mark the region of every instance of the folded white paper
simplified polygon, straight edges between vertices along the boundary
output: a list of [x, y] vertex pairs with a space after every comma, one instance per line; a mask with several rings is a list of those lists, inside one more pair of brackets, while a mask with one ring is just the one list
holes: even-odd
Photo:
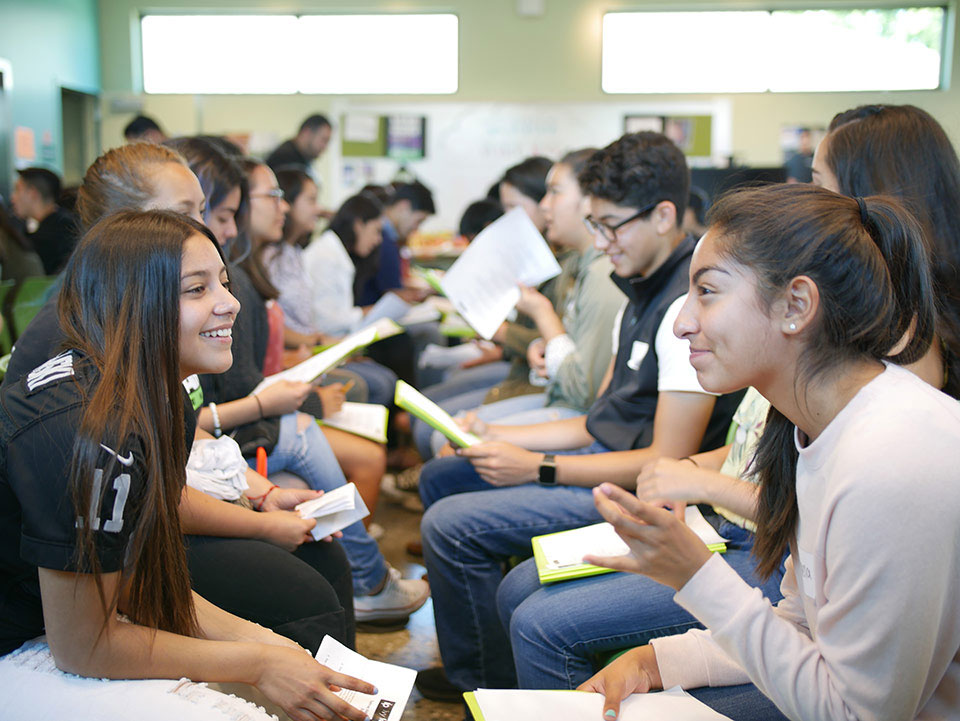
[[436, 322], [441, 319], [441, 312], [434, 303], [427, 301], [411, 307], [398, 321], [399, 324], [406, 327]]
[[429, 342], [420, 355], [418, 363], [421, 368], [449, 368], [459, 366], [466, 362], [480, 358], [484, 355], [481, 347], [475, 343], [464, 343], [454, 346], [441, 346]]
[[389, 412], [385, 406], [377, 404], [361, 403], [346, 401], [337, 413], [319, 420], [321, 425], [339, 429], [381, 443], [386, 443]]
[[303, 502], [295, 507], [303, 518], [316, 518], [316, 524], [311, 532], [315, 539], [319, 540], [336, 532], [367, 516], [369, 512], [354, 483], [350, 482], [332, 491], [327, 492], [318, 498]]
[[325, 636], [316, 655], [317, 661], [333, 670], [359, 679], [372, 684], [377, 688], [377, 694], [369, 695], [342, 688], [336, 695], [362, 712], [373, 721], [400, 721], [416, 677], [416, 670], [371, 660], [347, 648], [329, 636]]
[[[603, 719], [604, 699], [602, 694], [571, 691], [542, 691], [478, 689], [474, 694], [485, 721], [558, 721], [597, 721]], [[621, 705], [618, 721], [649, 721], [653, 720], [686, 721], [721, 721], [728, 718], [713, 710], [678, 687], [666, 691], [643, 694], [634, 694], [625, 699]]]
[[[573, 530], [540, 537], [540, 545], [546, 560], [545, 568], [555, 570], [583, 564], [583, 557], [587, 554], [600, 557], [612, 557], [630, 554], [630, 549], [609, 523], [600, 523]], [[707, 546], [723, 545], [727, 539], [722, 538], [703, 516], [696, 505], [686, 506], [685, 522]]]
[[411, 310], [412, 306], [393, 292], [387, 292], [378, 300], [364, 317], [361, 322], [361, 328], [369, 326], [384, 318], [397, 322], [407, 314]]
[[481, 231], [443, 277], [442, 284], [443, 291], [463, 318], [483, 337], [489, 340], [520, 299], [519, 283], [534, 287], [559, 274], [561, 269], [545, 240], [521, 208], [514, 208]]

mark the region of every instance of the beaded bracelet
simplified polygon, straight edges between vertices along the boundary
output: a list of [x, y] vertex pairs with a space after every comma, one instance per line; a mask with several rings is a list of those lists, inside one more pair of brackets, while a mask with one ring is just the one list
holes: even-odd
[[216, 403], [210, 402], [208, 405], [212, 415], [214, 426], [214, 430], [213, 434], [215, 438], [220, 438], [222, 435], [222, 430], [221, 423]]

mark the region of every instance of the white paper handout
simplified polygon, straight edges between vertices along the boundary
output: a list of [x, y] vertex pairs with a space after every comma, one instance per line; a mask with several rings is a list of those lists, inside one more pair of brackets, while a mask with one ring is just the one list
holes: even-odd
[[[595, 721], [603, 719], [604, 699], [602, 694], [571, 691], [543, 691], [478, 689], [474, 694], [485, 721], [558, 721]], [[722, 721], [728, 719], [677, 687], [665, 691], [643, 694], [634, 694], [625, 699], [621, 705], [618, 721]]]
[[[549, 535], [540, 538], [540, 545], [546, 559], [545, 567], [554, 570], [581, 565], [586, 554], [603, 557], [612, 557], [630, 554], [630, 549], [609, 523], [600, 523], [573, 530]], [[709, 546], [726, 542], [705, 519], [696, 505], [686, 506], [685, 523]]]
[[319, 420], [322, 425], [342, 430], [381, 443], [387, 443], [388, 410], [384, 405], [352, 402], [346, 401], [337, 413]]
[[429, 300], [413, 306], [397, 321], [405, 327], [440, 321], [442, 314], [436, 304]]
[[357, 350], [373, 343], [401, 332], [402, 328], [391, 320], [384, 318], [361, 330], [348, 336], [341, 341], [291, 368], [266, 377], [257, 385], [250, 395], [255, 395], [277, 382], [286, 380], [310, 383]]
[[468, 447], [481, 442], [480, 438], [469, 432], [462, 430], [448, 413], [414, 388], [401, 380], [397, 380], [395, 392], [395, 404], [412, 413], [461, 447]]
[[371, 660], [347, 648], [329, 636], [325, 636], [316, 655], [317, 661], [333, 670], [362, 680], [375, 686], [378, 694], [369, 695], [342, 688], [336, 695], [362, 712], [373, 721], [400, 721], [416, 677], [416, 670]]
[[386, 318], [398, 322], [411, 310], [412, 306], [395, 293], [391, 292], [386, 292], [380, 298], [371, 308], [363, 318], [361, 322], [361, 328], [367, 327], [380, 320]]
[[481, 231], [443, 277], [442, 284], [443, 291], [466, 321], [484, 338], [489, 340], [520, 299], [518, 284], [536, 286], [560, 273], [560, 267], [542, 236], [522, 208], [514, 208]]
[[300, 514], [302, 518], [316, 518], [316, 524], [311, 532], [315, 539], [319, 540], [334, 533], [367, 516], [369, 512], [354, 483], [350, 482], [332, 491], [327, 492], [318, 498], [298, 504], [295, 508]]
[[420, 355], [418, 362], [420, 368], [439, 368], [444, 369], [462, 365], [463, 363], [481, 358], [483, 354], [482, 347], [475, 343], [463, 343], [453, 346], [441, 346], [429, 342]]

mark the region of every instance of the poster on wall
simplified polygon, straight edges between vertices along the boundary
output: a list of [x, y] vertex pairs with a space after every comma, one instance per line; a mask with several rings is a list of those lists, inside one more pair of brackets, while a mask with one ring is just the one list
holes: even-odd
[[423, 159], [426, 155], [426, 118], [422, 116], [398, 115], [392, 115], [387, 117], [387, 156], [396, 160], [405, 161]]
[[712, 143], [713, 119], [711, 115], [673, 115], [669, 116], [651, 115], [625, 115], [623, 128], [625, 133], [646, 132], [662, 133], [672, 140], [688, 157], [710, 157], [713, 153]]

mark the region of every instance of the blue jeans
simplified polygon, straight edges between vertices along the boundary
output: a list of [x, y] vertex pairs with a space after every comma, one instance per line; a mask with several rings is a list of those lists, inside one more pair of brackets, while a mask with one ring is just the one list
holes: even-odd
[[[421, 525], [425, 563], [429, 574], [440, 650], [448, 678], [463, 689], [515, 687], [516, 681], [509, 640], [500, 622], [496, 606], [497, 589], [503, 577], [503, 563], [513, 555], [531, 555], [531, 537], [584, 526], [602, 520], [594, 505], [590, 489], [564, 486], [550, 487], [528, 484], [512, 487], [494, 488], [482, 481], [464, 459], [452, 457], [433, 460], [428, 466], [445, 461], [454, 461], [466, 466], [467, 473], [461, 473], [457, 493], [440, 498], [429, 506]], [[470, 475], [489, 490], [463, 493]], [[421, 475], [421, 495], [425, 491]]]
[[[423, 467], [419, 479], [419, 492], [425, 508], [429, 508], [433, 503], [447, 496], [463, 493], [488, 490], [509, 490], [488, 483], [481, 478], [467, 459], [455, 456], [430, 459]], [[554, 451], [554, 455], [578, 455], [608, 452], [610, 450], [595, 440], [591, 445], [579, 449]]]
[[[682, 633], [691, 628], [702, 628], [696, 619], [673, 601], [674, 590], [646, 577], [630, 573], [616, 573], [546, 585], [540, 585], [534, 562], [532, 558], [513, 569], [500, 585], [497, 596], [500, 618], [510, 637], [520, 687], [535, 689], [574, 689], [597, 671], [597, 657], [617, 650], [645, 645], [653, 638]], [[731, 523], [723, 522], [717, 530], [728, 542], [724, 560], [751, 585], [760, 588], [773, 603], [781, 598], [779, 585], [782, 574], [778, 572], [768, 581], [762, 582], [755, 572], [755, 562], [752, 556], [753, 534]]]
[[690, 694], [711, 708], [734, 721], [787, 721], [786, 717], [778, 710], [773, 702], [765, 696], [752, 684], [724, 687], [707, 687], [687, 690]]
[[[477, 418], [484, 422], [508, 425], [527, 425], [558, 420], [582, 415], [582, 412], [561, 406], [545, 407], [546, 393], [538, 393], [517, 396], [487, 404], [471, 409], [476, 411]], [[433, 431], [430, 439], [431, 457], [437, 453], [447, 441], [446, 437], [438, 431]]]
[[[423, 394], [432, 400], [451, 415], [480, 406], [490, 389], [504, 379], [509, 372], [510, 364], [504, 361], [453, 371], [449, 378], [443, 382], [423, 389]], [[430, 439], [434, 428], [414, 417], [411, 423], [415, 446], [425, 460], [431, 458], [433, 454], [430, 448]]]
[[388, 406], [393, 405], [397, 376], [392, 370], [369, 359], [350, 361], [342, 367], [356, 374], [364, 380], [368, 388], [368, 398], [366, 402]]
[[[300, 477], [314, 490], [331, 491], [346, 484], [345, 476], [330, 446], [317, 423], [311, 422], [300, 432], [297, 427], [298, 422], [296, 412], [281, 417], [278, 442], [268, 457], [268, 467], [271, 472], [286, 470]], [[355, 595], [365, 595], [382, 583], [387, 573], [387, 564], [375, 540], [371, 538], [361, 522], [357, 521], [343, 529], [341, 543], [350, 561]], [[248, 459], [248, 463], [255, 469], [255, 459]]]

